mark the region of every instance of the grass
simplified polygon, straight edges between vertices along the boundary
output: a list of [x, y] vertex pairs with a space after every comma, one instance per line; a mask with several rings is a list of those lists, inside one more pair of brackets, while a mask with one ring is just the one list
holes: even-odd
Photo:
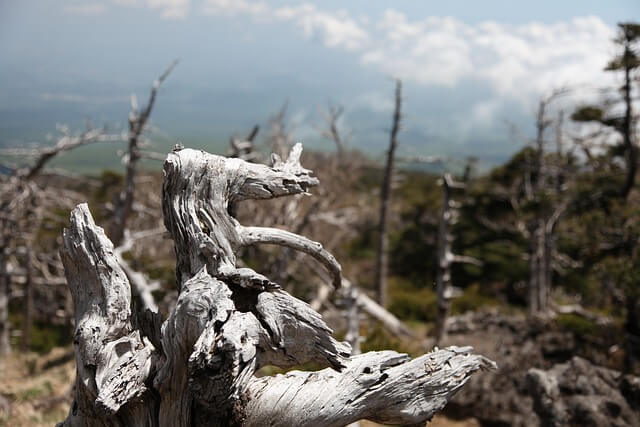
[[58, 347], [45, 354], [15, 352], [0, 359], [0, 389], [2, 394], [9, 402], [9, 411], [4, 410], [0, 405], [0, 426], [25, 427], [40, 427], [54, 425], [65, 418], [71, 401], [69, 393], [73, 381], [75, 377], [75, 365], [73, 359], [68, 356], [73, 353], [71, 347]]
[[556, 324], [563, 329], [572, 332], [576, 335], [582, 337], [594, 336], [599, 334], [602, 328], [595, 322], [584, 317], [572, 314], [559, 314], [556, 319]]

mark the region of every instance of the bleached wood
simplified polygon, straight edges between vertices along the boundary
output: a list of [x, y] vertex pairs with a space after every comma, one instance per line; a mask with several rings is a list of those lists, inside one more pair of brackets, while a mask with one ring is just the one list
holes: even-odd
[[[412, 338], [417, 338], [416, 334], [407, 326], [393, 314], [381, 306], [364, 292], [358, 289], [356, 293], [356, 300], [358, 307], [374, 319], [378, 321], [390, 332], [398, 336], [402, 336]], [[319, 311], [329, 298], [334, 290], [328, 285], [321, 283], [318, 290], [316, 297], [311, 301], [310, 305], [315, 311]], [[352, 287], [356, 287], [349, 280], [343, 277], [341, 291], [345, 292], [349, 292]]]
[[288, 247], [308, 254], [312, 256], [322, 264], [333, 276], [333, 284], [335, 288], [340, 287], [342, 282], [341, 273], [341, 267], [334, 257], [330, 253], [323, 249], [321, 244], [289, 232], [273, 228], [261, 227], [240, 227], [238, 230], [243, 245], [250, 245], [262, 243], [267, 244], [273, 244]]
[[133, 236], [126, 230], [123, 235], [123, 240], [122, 244], [114, 249], [114, 253], [121, 267], [124, 271], [134, 288], [142, 303], [143, 307], [157, 313], [158, 311], [158, 306], [153, 296], [152, 291], [160, 289], [160, 283], [157, 281], [149, 281], [143, 273], [136, 271], [124, 257], [123, 254], [132, 249], [134, 241], [138, 238], [149, 236], [162, 233], [164, 230], [157, 230], [149, 230], [145, 232], [140, 232]]
[[143, 394], [147, 389], [145, 384], [151, 368], [151, 356], [154, 346], [133, 327], [133, 316], [130, 309], [131, 297], [129, 284], [113, 253], [113, 246], [100, 227], [96, 226], [86, 204], [81, 204], [71, 214], [71, 226], [64, 231], [61, 255], [74, 304], [76, 330], [74, 336], [77, 374], [74, 399], [69, 416], [64, 424], [69, 426], [104, 425], [97, 416], [114, 422], [119, 418], [132, 422], [138, 419], [134, 414], [140, 410], [144, 412], [151, 410], [149, 402], [131, 403], [131, 407], [121, 411], [124, 405]]
[[[336, 274], [340, 265], [316, 244], [292, 233], [241, 226], [227, 210], [229, 204], [240, 198], [270, 198], [305, 192], [318, 181], [300, 163], [301, 145], [295, 145], [287, 161], [276, 159], [270, 167], [179, 148], [169, 155], [164, 167], [163, 210], [167, 229], [174, 240], [177, 259], [178, 301], [164, 324], [154, 312], [132, 313], [130, 285], [103, 230], [95, 225], [86, 205], [80, 205], [72, 212], [70, 228], [65, 230], [62, 257], [73, 298], [76, 316], [76, 358], [78, 374], [71, 411], [64, 425], [208, 426], [227, 425], [344, 425], [363, 418], [392, 423], [416, 423], [429, 419], [479, 369], [496, 367], [491, 361], [470, 353], [470, 348], [445, 348], [414, 359], [394, 352], [376, 352], [350, 357], [350, 345], [336, 341], [320, 315], [305, 303], [288, 294], [275, 283], [251, 269], [237, 267], [236, 251], [247, 243], [278, 243], [311, 253]], [[285, 375], [257, 378], [256, 373], [262, 366], [273, 365], [288, 368], [312, 362], [327, 369], [316, 372], [291, 372]]]
[[411, 360], [407, 355], [391, 351], [371, 352], [350, 358], [346, 369], [340, 373], [327, 369], [317, 372], [293, 372], [273, 378], [260, 378], [252, 381], [247, 390], [247, 417], [243, 422], [248, 426], [289, 426], [303, 424], [317, 426], [342, 426], [361, 419], [369, 419], [380, 423], [399, 424], [412, 424], [426, 421], [444, 407], [451, 396], [466, 383], [471, 373], [481, 369], [495, 369], [494, 363], [482, 357], [470, 355], [471, 348], [448, 347]]
[[357, 297], [358, 305], [362, 307], [364, 311], [375, 319], [383, 323], [384, 326], [390, 331], [399, 336], [414, 337], [417, 335], [395, 316], [363, 292], [358, 292]]

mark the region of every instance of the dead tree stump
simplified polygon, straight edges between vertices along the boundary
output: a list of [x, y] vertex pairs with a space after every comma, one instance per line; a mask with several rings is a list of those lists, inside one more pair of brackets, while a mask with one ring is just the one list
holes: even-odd
[[[449, 347], [414, 359], [392, 351], [373, 352], [351, 357], [349, 344], [337, 342], [319, 314], [262, 275], [250, 269], [237, 267], [236, 253], [242, 246], [263, 243], [282, 245], [311, 254], [332, 273], [334, 286], [340, 285], [340, 265], [320, 244], [283, 230], [243, 226], [227, 212], [229, 204], [244, 199], [265, 199], [303, 193], [319, 182], [298, 162], [302, 148], [298, 143], [284, 163], [275, 155], [272, 167], [212, 155], [202, 151], [175, 148], [164, 164], [163, 211], [165, 224], [176, 246], [178, 301], [165, 322], [152, 312], [137, 313], [132, 309], [130, 285], [113, 252], [113, 246], [101, 228], [96, 226], [85, 203], [72, 211], [70, 227], [64, 231], [62, 256], [74, 303], [76, 324], [74, 341], [77, 369], [72, 408], [62, 426], [155, 426], [290, 425], [342, 426], [363, 418], [393, 424], [412, 424], [430, 419], [476, 370], [496, 367], [492, 361], [471, 353], [471, 348]], [[287, 368], [311, 362], [327, 367], [317, 372], [294, 371], [273, 377], [256, 377], [256, 372], [266, 364]]]

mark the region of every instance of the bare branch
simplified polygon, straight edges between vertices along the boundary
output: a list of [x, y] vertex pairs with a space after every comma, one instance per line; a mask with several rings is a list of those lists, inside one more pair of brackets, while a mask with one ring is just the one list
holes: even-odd
[[325, 251], [320, 243], [312, 241], [296, 234], [281, 230], [263, 227], [241, 227], [238, 232], [243, 245], [264, 244], [273, 244], [281, 246], [285, 246], [309, 254], [321, 263], [333, 276], [333, 284], [335, 288], [339, 288], [342, 282], [341, 273], [341, 266], [329, 252]]
[[338, 129], [338, 123], [344, 112], [344, 108], [340, 105], [336, 106], [329, 104], [325, 118], [327, 129], [321, 133], [323, 136], [331, 140], [335, 143], [338, 155], [342, 156], [346, 147], [346, 141], [343, 140]]

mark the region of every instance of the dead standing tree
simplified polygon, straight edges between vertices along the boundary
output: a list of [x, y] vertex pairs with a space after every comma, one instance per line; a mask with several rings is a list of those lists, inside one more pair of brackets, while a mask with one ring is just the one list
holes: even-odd
[[446, 333], [446, 322], [450, 308], [450, 302], [455, 293], [455, 289], [451, 282], [451, 264], [456, 263], [467, 263], [477, 265], [482, 265], [480, 261], [472, 257], [454, 254], [451, 247], [454, 237], [449, 228], [457, 221], [459, 203], [453, 199], [454, 192], [464, 190], [465, 184], [454, 180], [450, 173], [445, 173], [439, 182], [442, 187], [442, 205], [440, 210], [438, 234], [438, 260], [436, 280], [437, 304], [437, 310], [435, 326], [435, 346], [439, 345]]
[[[178, 60], [174, 60], [170, 65], [162, 74], [158, 79], [154, 81], [152, 87], [147, 104], [142, 111], [138, 111], [138, 105], [136, 96], [132, 94], [131, 101], [131, 110], [128, 120], [129, 124], [128, 145], [126, 159], [126, 165], [125, 184], [115, 204], [113, 219], [110, 229], [110, 234], [111, 238], [116, 245], [120, 244], [124, 236], [128, 218], [131, 214], [133, 209], [135, 193], [135, 180], [137, 173], [138, 161], [143, 158], [145, 154], [141, 149], [141, 138], [152, 111], [160, 86], [177, 64]], [[150, 157], [154, 157], [152, 152]]]
[[375, 274], [377, 298], [378, 302], [382, 307], [386, 307], [387, 301], [388, 246], [388, 238], [387, 231], [392, 187], [395, 151], [397, 146], [397, 137], [400, 127], [402, 95], [402, 84], [400, 80], [396, 80], [395, 97], [395, 107], [393, 117], [392, 128], [390, 134], [390, 141], [384, 173], [383, 183], [381, 189], [380, 212], [378, 232], [378, 243], [376, 257], [376, 267]]
[[[470, 348], [451, 347], [413, 359], [392, 351], [372, 352], [349, 358], [350, 346], [336, 341], [318, 313], [252, 269], [236, 267], [236, 253], [242, 246], [265, 243], [290, 247], [311, 254], [332, 273], [334, 286], [340, 284], [340, 266], [318, 243], [282, 230], [240, 225], [225, 209], [233, 200], [266, 199], [304, 193], [319, 182], [300, 163], [301, 146], [296, 144], [286, 162], [277, 162], [271, 167], [179, 148], [169, 155], [164, 165], [163, 210], [165, 224], [175, 243], [178, 302], [162, 326], [158, 315], [132, 313], [130, 285], [113, 254], [113, 246], [100, 227], [96, 226], [86, 205], [80, 205], [72, 212], [70, 228], [64, 231], [62, 256], [74, 301], [76, 320], [75, 338], [77, 373], [73, 404], [63, 426], [134, 425], [138, 426], [267, 425], [278, 426], [301, 425], [341, 426], [364, 418], [387, 423], [416, 423], [430, 419], [467, 380], [472, 372], [496, 365], [484, 357], [470, 354]], [[287, 368], [313, 361], [329, 368], [315, 372], [294, 371], [274, 377], [256, 377], [256, 370], [269, 364]]]
[[292, 128], [287, 126], [286, 117], [289, 103], [285, 102], [277, 113], [276, 113], [269, 119], [268, 124], [270, 131], [266, 143], [271, 152], [280, 157], [284, 157], [289, 151], [293, 144], [291, 136], [292, 134]]
[[326, 130], [322, 131], [322, 136], [333, 141], [336, 147], [338, 159], [342, 159], [345, 153], [347, 144], [348, 141], [343, 138], [338, 128], [338, 123], [343, 115], [345, 109], [340, 105], [335, 105], [329, 104], [325, 117], [327, 128]]
[[[548, 313], [549, 307], [549, 296], [551, 291], [553, 272], [554, 235], [558, 221], [567, 208], [569, 202], [564, 195], [560, 184], [562, 164], [561, 139], [561, 134], [556, 135], [556, 144], [560, 147], [554, 162], [550, 162], [547, 156], [545, 135], [549, 127], [553, 124], [553, 120], [548, 118], [548, 108], [550, 103], [567, 92], [566, 90], [557, 90], [540, 100], [536, 120], [535, 157], [525, 179], [531, 185], [525, 185], [527, 202], [533, 206], [534, 215], [529, 224], [529, 239], [530, 243], [529, 260], [528, 312], [530, 316]], [[560, 132], [561, 122], [558, 126]]]
[[259, 129], [259, 125], [255, 125], [246, 138], [240, 139], [234, 136], [230, 137], [230, 144], [229, 157], [239, 158], [251, 162], [256, 161], [258, 154], [255, 150], [254, 140], [258, 133]]

